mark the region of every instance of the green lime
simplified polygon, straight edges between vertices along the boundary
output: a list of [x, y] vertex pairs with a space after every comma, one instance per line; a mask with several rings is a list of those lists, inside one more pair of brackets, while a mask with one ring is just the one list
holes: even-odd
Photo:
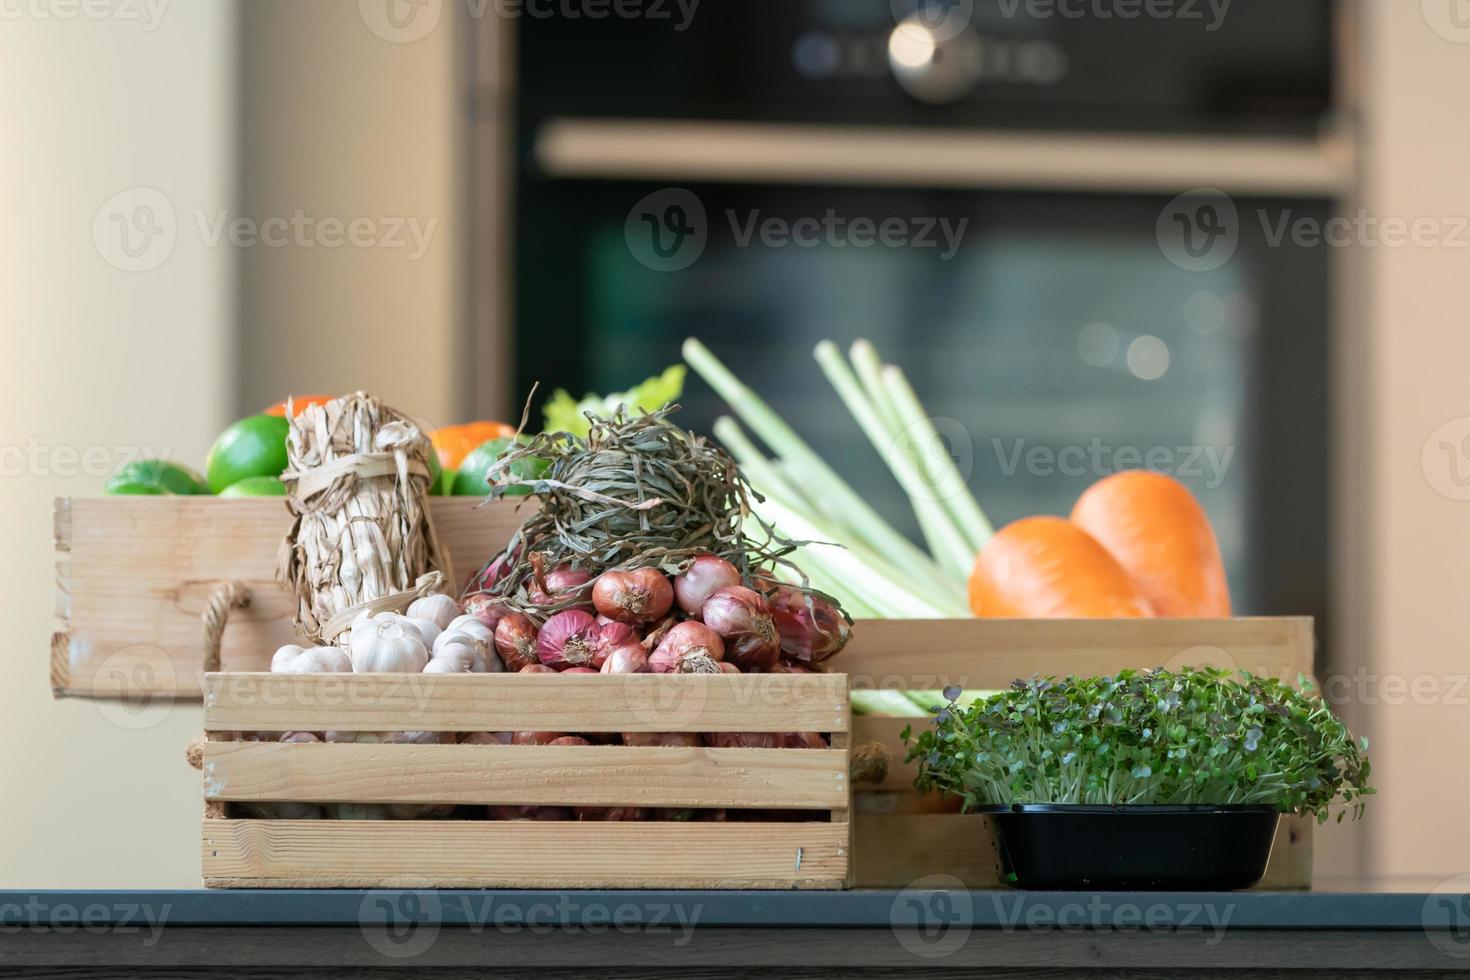
[[438, 495], [444, 493], [444, 476], [442, 464], [438, 457], [437, 451], [431, 447], [427, 455], [430, 478], [428, 490], [429, 495]]
[[[491, 489], [486, 482], [486, 474], [494, 463], [509, 450], [513, 442], [512, 437], [502, 437], [483, 443], [466, 456], [455, 478], [452, 491], [456, 495], [484, 496]], [[510, 475], [519, 479], [534, 480], [544, 476], [549, 465], [544, 459], [528, 458], [513, 462], [509, 469]], [[523, 496], [532, 493], [531, 487], [523, 484], [514, 484], [503, 489], [504, 496]], [[522, 435], [520, 442], [524, 443], [530, 441]]]
[[109, 481], [106, 492], [110, 495], [167, 495], [167, 491], [154, 484], [149, 484], [133, 482], [121, 482]]
[[218, 494], [223, 498], [268, 497], [277, 496], [285, 496], [287, 492], [285, 485], [279, 477], [269, 476], [251, 476], [243, 479], [227, 487]]
[[182, 495], [208, 494], [208, 490], [203, 477], [195, 471], [185, 466], [165, 460], [147, 459], [132, 461], [121, 467], [106, 483], [106, 493], [139, 493], [135, 490], [117, 490], [118, 487], [139, 485], [155, 487], [159, 493]]
[[211, 492], [218, 493], [249, 476], [278, 476], [287, 468], [286, 438], [289, 428], [289, 422], [283, 417], [267, 415], [253, 415], [237, 421], [221, 433], [206, 457], [206, 471]]

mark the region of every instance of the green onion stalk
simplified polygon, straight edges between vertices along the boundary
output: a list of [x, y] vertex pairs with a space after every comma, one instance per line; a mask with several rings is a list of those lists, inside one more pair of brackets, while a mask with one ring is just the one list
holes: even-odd
[[854, 615], [882, 618], [961, 618], [970, 616], [964, 586], [975, 555], [990, 540], [992, 528], [900, 368], [882, 364], [872, 344], [860, 340], [851, 347], [849, 364], [830, 341], [817, 345], [813, 356], [839, 397], [907, 495], [923, 533], [928, 552], [901, 534], [844, 481], [790, 426], [697, 340], [690, 338], [683, 346], [684, 359], [729, 405], [741, 422], [766, 444], [773, 456], [766, 456], [733, 418], [721, 418], [713, 432], [734, 456], [764, 500], [753, 505], [758, 514], [787, 537], [806, 542], [797, 558], [817, 588], [838, 598]]

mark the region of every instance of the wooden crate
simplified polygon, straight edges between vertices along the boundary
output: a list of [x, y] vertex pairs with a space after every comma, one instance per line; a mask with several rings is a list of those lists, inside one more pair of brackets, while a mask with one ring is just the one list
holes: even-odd
[[[212, 594], [228, 581], [241, 581], [252, 593], [249, 607], [232, 612], [223, 637], [221, 667], [228, 671], [264, 671], [278, 646], [299, 641], [292, 628], [295, 600], [274, 581], [277, 556], [291, 520], [280, 498], [249, 500], [199, 496], [57, 498], [54, 513], [58, 627], [51, 645], [51, 681], [55, 696], [199, 699], [204, 672], [201, 615]], [[436, 529], [453, 565], [452, 588], [501, 550], [534, 505], [505, 501], [480, 506], [478, 497], [436, 497], [429, 500]]]
[[[210, 673], [205, 680], [203, 872], [209, 887], [844, 888], [850, 880], [851, 856], [848, 692], [844, 675], [291, 675]], [[669, 820], [641, 822], [511, 821], [458, 819], [385, 821], [252, 819], [227, 816], [228, 803], [287, 801], [484, 805], [635, 806], [827, 811], [826, 820], [704, 822]], [[665, 747], [343, 744], [228, 741], [236, 731], [653, 731], [816, 731], [830, 734], [831, 749], [669, 748]]]
[[[846, 672], [852, 689], [877, 688], [935, 690], [954, 684], [969, 690], [1003, 689], [1014, 679], [1037, 675], [1101, 675], [1128, 668], [1219, 666], [1292, 681], [1312, 673], [1313, 635], [1310, 617], [1217, 619], [860, 621], [849, 648], [831, 662], [831, 670]], [[996, 887], [1001, 882], [998, 852], [990, 821], [984, 816], [959, 814], [955, 805], [913, 789], [917, 766], [904, 762], [905, 748], [899, 733], [908, 724], [920, 729], [927, 720], [858, 715], [853, 718], [854, 744], [876, 741], [888, 747], [891, 762], [884, 782], [855, 786], [855, 888], [901, 888], [922, 877], [947, 873], [972, 888]], [[1282, 820], [1266, 877], [1258, 887], [1281, 889], [1310, 888], [1312, 877], [1312, 818], [1287, 817]]]

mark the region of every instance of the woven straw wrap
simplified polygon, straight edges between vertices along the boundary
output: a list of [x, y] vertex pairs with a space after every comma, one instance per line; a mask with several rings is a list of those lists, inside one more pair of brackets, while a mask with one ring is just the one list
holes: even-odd
[[362, 612], [402, 611], [416, 598], [442, 589], [454, 576], [434, 530], [426, 499], [430, 481], [428, 454], [433, 451], [428, 439], [411, 420], [368, 395], [358, 392], [322, 405], [311, 405], [291, 420], [288, 438], [287, 505], [296, 518], [280, 552], [277, 579], [298, 596], [297, 630], [316, 644], [333, 644]]

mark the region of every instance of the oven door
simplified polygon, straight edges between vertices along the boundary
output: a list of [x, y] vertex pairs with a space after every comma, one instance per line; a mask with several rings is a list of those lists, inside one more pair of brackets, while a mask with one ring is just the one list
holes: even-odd
[[[1328, 251], [1276, 235], [1283, 220], [1323, 220], [1333, 212], [1326, 200], [1171, 198], [1166, 195], [1002, 192], [688, 183], [680, 186], [595, 179], [552, 180], [526, 174], [518, 187], [514, 371], [520, 399], [538, 379], [583, 392], [621, 390], [679, 359], [683, 338], [699, 337], [877, 507], [918, 540], [918, 527], [901, 492], [810, 356], [817, 341], [869, 339], [908, 375], [968, 476], [971, 489], [997, 526], [1033, 513], [1065, 514], [1088, 484], [1116, 470], [1145, 467], [1177, 475], [1199, 496], [1217, 529], [1239, 614], [1310, 614], [1327, 623]], [[682, 401], [681, 424], [704, 433], [728, 407], [693, 376]]]

